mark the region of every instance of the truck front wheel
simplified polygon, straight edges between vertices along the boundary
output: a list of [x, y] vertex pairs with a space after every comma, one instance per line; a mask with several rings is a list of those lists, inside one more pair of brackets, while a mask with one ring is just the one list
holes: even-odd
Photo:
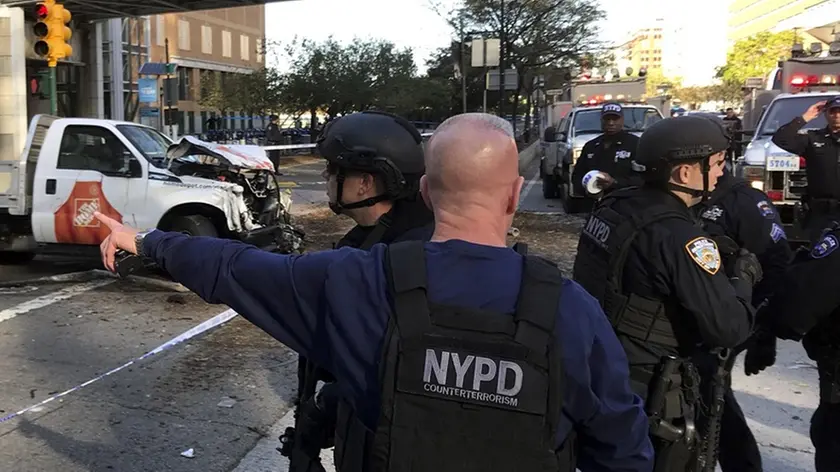
[[187, 215], [185, 216], [179, 216], [174, 219], [169, 230], [175, 232], [180, 232], [192, 236], [218, 237], [218, 231], [211, 220], [201, 215]]

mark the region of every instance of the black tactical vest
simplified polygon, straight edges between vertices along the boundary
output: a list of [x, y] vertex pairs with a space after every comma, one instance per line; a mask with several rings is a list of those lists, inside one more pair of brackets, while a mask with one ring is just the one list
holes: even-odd
[[417, 240], [389, 245], [386, 266], [391, 283], [393, 310], [383, 348], [380, 375], [382, 389], [380, 414], [373, 440], [365, 443], [363, 425], [350, 414], [346, 402], [340, 407], [335, 449], [336, 469], [341, 472], [410, 472], [569, 471], [576, 469], [566, 447], [562, 453], [555, 450], [556, 432], [562, 409], [562, 365], [560, 348], [554, 335], [562, 278], [556, 266], [536, 257], [526, 256], [518, 305], [514, 315], [430, 304], [426, 295], [426, 273], [423, 243]]
[[663, 206], [647, 206], [638, 214], [621, 214], [611, 208], [621, 200], [635, 198], [640, 190], [633, 187], [616, 191], [606, 196], [590, 215], [584, 226], [581, 234], [572, 277], [586, 290], [598, 300], [616, 332], [629, 337], [674, 348], [679, 345], [666, 312], [666, 305], [664, 301], [626, 292], [623, 286], [623, 272], [626, 260], [633, 242], [639, 233], [645, 226], [671, 218], [678, 218], [691, 221], [689, 215]]

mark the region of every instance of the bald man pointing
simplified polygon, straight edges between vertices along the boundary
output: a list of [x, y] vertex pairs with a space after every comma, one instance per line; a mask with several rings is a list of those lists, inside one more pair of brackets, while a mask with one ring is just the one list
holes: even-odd
[[[648, 421], [639, 398], [630, 391], [627, 359], [597, 301], [545, 259], [522, 255], [506, 246], [506, 235], [516, 209], [523, 179], [519, 176], [517, 150], [509, 123], [487, 114], [463, 114], [449, 119], [436, 130], [426, 149], [426, 174], [421, 181], [422, 196], [435, 214], [435, 231], [431, 241], [375, 245], [369, 252], [349, 248], [299, 255], [271, 254], [240, 242], [156, 231], [139, 233], [101, 215], [96, 216], [113, 231], [102, 245], [103, 262], [112, 271], [116, 248], [146, 255], [209, 303], [224, 303], [286, 345], [332, 372], [343, 389], [335, 442], [336, 467], [339, 472], [396, 471], [428, 472], [501, 471], [652, 471], [652, 448], [648, 438]], [[364, 431], [374, 431], [372, 442], [364, 443]]]

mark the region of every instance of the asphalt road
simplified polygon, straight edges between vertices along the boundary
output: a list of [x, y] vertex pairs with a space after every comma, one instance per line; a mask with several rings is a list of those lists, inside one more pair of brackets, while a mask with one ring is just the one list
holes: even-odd
[[[276, 437], [290, 421], [289, 404], [295, 384], [296, 355], [238, 317], [47, 403], [10, 418], [4, 418], [120, 367], [225, 311], [226, 307], [206, 304], [192, 294], [180, 294], [107, 278], [85, 282], [0, 288], [0, 470], [20, 472], [60, 471], [111, 471], [255, 472], [284, 470]], [[732, 384], [761, 446], [766, 472], [813, 471], [813, 450], [808, 437], [808, 422], [817, 402], [817, 375], [798, 343], [781, 342], [777, 364], [758, 376], [745, 377], [739, 361]], [[293, 190], [294, 214], [320, 206], [326, 201], [320, 160], [282, 169], [284, 183]], [[44, 259], [25, 267], [0, 266], [0, 282], [100, 267], [98, 261]], [[543, 200], [535, 162], [528, 170], [519, 211], [561, 214], [559, 202]], [[193, 458], [181, 456], [192, 448]]]

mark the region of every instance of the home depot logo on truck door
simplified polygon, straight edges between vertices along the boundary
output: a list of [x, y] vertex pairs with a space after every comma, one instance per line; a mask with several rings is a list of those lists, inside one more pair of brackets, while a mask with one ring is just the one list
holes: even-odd
[[110, 231], [105, 227], [94, 217], [94, 213], [98, 211], [122, 223], [122, 216], [108, 201], [103, 194], [101, 181], [91, 181], [87, 182], [77, 181], [69, 197], [54, 214], [54, 224], [57, 243], [96, 245], [100, 244]]

